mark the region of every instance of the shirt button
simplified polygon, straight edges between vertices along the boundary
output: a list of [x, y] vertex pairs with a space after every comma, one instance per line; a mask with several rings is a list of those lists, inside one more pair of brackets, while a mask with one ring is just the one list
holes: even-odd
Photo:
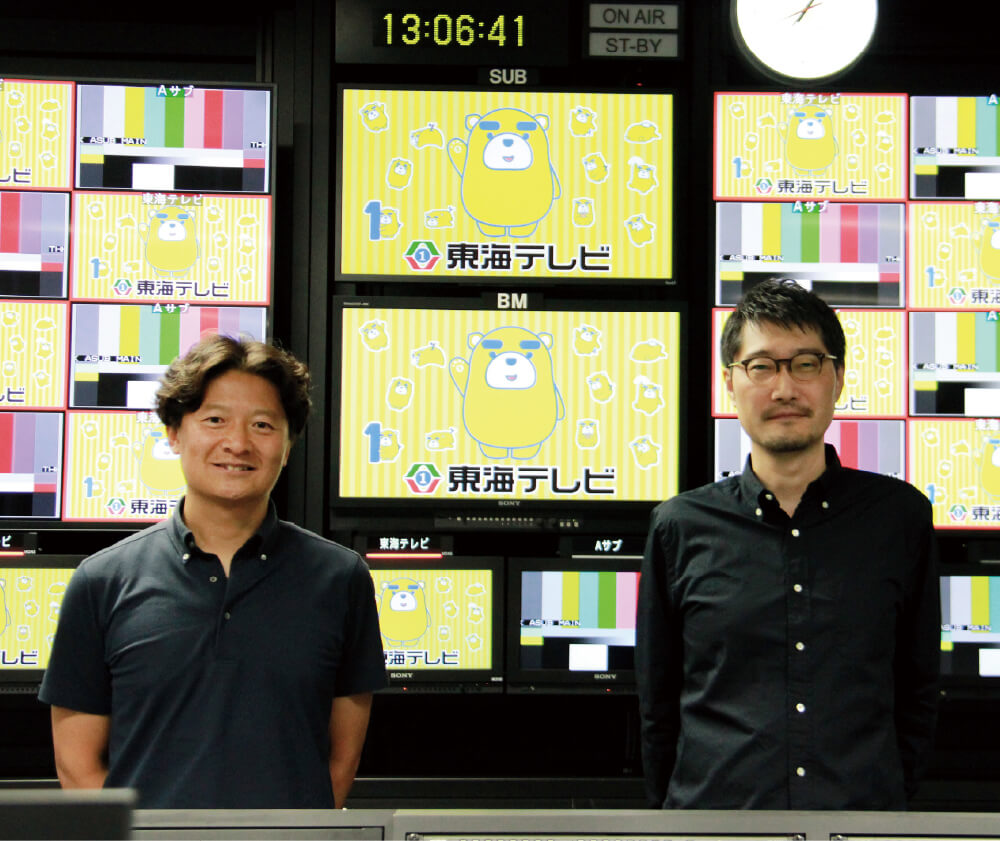
[[806, 776], [806, 770], [802, 767], [800, 766], [796, 768], [796, 772], [797, 776], [802, 777]]
[[800, 531], [797, 529], [792, 529], [790, 534], [794, 537], [796, 537], [800, 536]]
[[805, 713], [806, 707], [803, 703], [797, 703], [795, 708], [797, 712], [801, 713]]
[[262, 561], [266, 561], [267, 559], [267, 555], [262, 553], [260, 556], [260, 558]]
[[231, 617], [231, 615], [229, 611], [226, 611], [224, 614], [224, 618], [228, 621]]
[[760, 517], [762, 514], [763, 513], [761, 508], [757, 508], [755, 512], [756, 516]]
[[770, 501], [774, 498], [772, 494], [769, 493], [765, 495], [765, 498]]
[[828, 501], [824, 501], [822, 503], [821, 502], [822, 508], [827, 509], [830, 507]]
[[188, 560], [190, 558], [190, 554], [188, 553], [186, 553], [182, 555], [182, 559], [184, 560]]
[[799, 593], [803, 592], [803, 588], [801, 584], [795, 583], [793, 587], [794, 592]]
[[801, 652], [801, 651], [805, 650], [805, 645], [803, 642], [799, 641], [794, 644], [796, 649], [797, 650]]
[[214, 576], [210, 576], [209, 581], [212, 583], [216, 583], [218, 580], [217, 576], [213, 575]]

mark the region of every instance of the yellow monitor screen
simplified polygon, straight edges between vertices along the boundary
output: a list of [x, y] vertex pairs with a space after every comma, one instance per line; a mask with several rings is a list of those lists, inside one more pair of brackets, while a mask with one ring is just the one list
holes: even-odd
[[642, 281], [659, 284], [672, 277], [672, 96], [652, 93], [560, 93], [536, 91], [342, 90], [339, 226], [339, 278], [390, 276], [413, 281], [450, 280], [580, 282]]
[[506, 500], [560, 502], [657, 501], [678, 491], [681, 313], [660, 311], [541, 310], [433, 309], [428, 306], [355, 306], [346, 301], [341, 312], [340, 435], [339, 498], [344, 500], [389, 499], [437, 503]]

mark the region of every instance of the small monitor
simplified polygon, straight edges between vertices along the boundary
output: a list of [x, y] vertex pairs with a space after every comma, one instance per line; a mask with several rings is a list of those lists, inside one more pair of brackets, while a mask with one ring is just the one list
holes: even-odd
[[507, 679], [509, 692], [629, 692], [634, 690], [635, 665], [636, 614], [640, 559], [610, 559], [509, 559], [508, 564]]
[[61, 512], [63, 429], [63, 414], [55, 412], [0, 412], [0, 519], [27, 519], [58, 518]]
[[391, 690], [402, 692], [501, 692], [503, 687], [502, 644], [503, 567], [501, 558], [415, 557], [404, 559], [368, 559], [374, 583], [386, 665]]
[[957, 416], [977, 418], [1000, 416], [1000, 364], [998, 356], [1000, 334], [994, 312], [910, 312], [910, 414], [914, 416]]
[[49, 660], [61, 605], [69, 581], [84, 555], [25, 555], [0, 557], [0, 685], [10, 684], [37, 689]]
[[161, 377], [170, 363], [208, 335], [217, 333], [235, 338], [248, 337], [261, 341], [266, 339], [266, 309], [258, 307], [231, 307], [147, 304], [143, 305], [72, 304], [71, 390], [70, 406], [76, 408], [152, 410]]
[[943, 685], [1000, 688], [1000, 566], [986, 564], [945, 566], [940, 577], [941, 617], [941, 672]]
[[904, 209], [902, 204], [850, 203], [805, 198], [793, 201], [769, 202], [724, 202], [716, 204], [716, 304], [734, 306], [756, 283], [776, 275], [791, 278], [835, 307], [899, 307], [903, 304], [904, 252]]

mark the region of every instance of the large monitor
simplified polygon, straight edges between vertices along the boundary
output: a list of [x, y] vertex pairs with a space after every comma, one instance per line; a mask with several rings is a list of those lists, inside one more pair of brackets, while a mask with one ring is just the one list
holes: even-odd
[[80, 555], [65, 555], [25, 554], [18, 556], [6, 555], [0, 558], [0, 685], [14, 685], [36, 690], [48, 664], [60, 609], [67, 583], [84, 556]]
[[989, 564], [964, 564], [942, 567], [940, 582], [941, 614], [941, 665], [942, 681], [945, 686], [988, 687], [1000, 690], [1000, 568]]
[[500, 692], [503, 688], [502, 644], [504, 576], [502, 559], [487, 557], [414, 557], [394, 559], [376, 559], [368, 556], [373, 579], [390, 689], [399, 692], [443, 691], [468, 692]]
[[495, 299], [337, 299], [335, 313], [340, 366], [334, 372], [340, 404], [332, 445], [335, 461], [334, 496], [338, 507], [366, 511], [379, 522], [388, 516], [432, 517], [491, 513], [528, 517], [560, 514], [625, 519], [634, 513], [644, 526], [650, 504], [675, 494], [680, 486], [682, 450], [679, 426], [684, 396], [681, 381], [682, 315], [679, 304], [644, 310], [639, 304], [540, 301], [525, 295], [525, 309], [497, 308]]
[[636, 616], [640, 559], [549, 559], [508, 559], [507, 680], [509, 692], [592, 692], [605, 693], [634, 690]]
[[540, 91], [533, 88], [458, 90], [370, 89], [347, 87], [340, 89], [336, 280], [367, 280], [535, 283], [662, 284], [672, 278], [672, 95], [653, 92]]

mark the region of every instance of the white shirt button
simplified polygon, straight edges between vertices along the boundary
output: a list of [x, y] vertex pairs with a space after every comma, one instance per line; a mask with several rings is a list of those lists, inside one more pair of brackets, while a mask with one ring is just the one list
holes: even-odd
[[797, 529], [792, 529], [790, 534], [794, 537], [796, 537], [800, 536], [800, 531]]
[[830, 507], [828, 501], [824, 501], [822, 503], [821, 502], [822, 508], [827, 509]]
[[774, 498], [772, 494], [769, 493], [765, 495], [765, 498], [770, 501], [771, 500], [775, 499]]
[[214, 575], [210, 576], [209, 580], [211, 583], [215, 583], [218, 581], [218, 577]]
[[755, 512], [758, 517], [762, 516], [762, 512], [763, 513], [761, 508], [757, 508]]
[[267, 559], [267, 555], [262, 553], [260, 556], [260, 559], [266, 561]]
[[797, 583], [793, 585], [793, 589], [796, 593], [800, 593], [804, 590], [801, 584]]
[[805, 645], [803, 642], [799, 641], [794, 644], [796, 649], [797, 650], [801, 652], [801, 651], [805, 650]]
[[190, 554], [188, 553], [186, 553], [182, 555], [182, 559], [184, 560], [188, 560], [190, 558]]
[[226, 611], [224, 614], [224, 618], [228, 621], [231, 617], [231, 615], [229, 611]]
[[806, 707], [803, 703], [797, 703], [795, 708], [797, 712], [801, 713], [805, 713]]
[[796, 774], [800, 777], [804, 777], [806, 774], [806, 770], [802, 767], [800, 766], [796, 768]]

